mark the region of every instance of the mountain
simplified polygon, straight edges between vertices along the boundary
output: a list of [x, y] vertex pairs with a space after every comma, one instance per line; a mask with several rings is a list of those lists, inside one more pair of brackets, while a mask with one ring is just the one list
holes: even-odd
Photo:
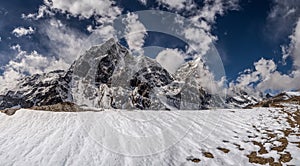
[[[74, 103], [82, 107], [125, 109], [160, 110], [195, 110], [219, 107], [225, 107], [225, 102], [222, 96], [212, 92], [204, 86], [204, 80], [206, 76], [203, 63], [199, 58], [188, 62], [182, 65], [175, 74], [171, 74], [165, 69], [155, 60], [145, 56], [132, 56], [127, 49], [118, 43], [113, 38], [101, 45], [92, 47], [77, 59], [67, 71], [58, 70], [52, 72], [25, 77], [19, 80], [15, 88], [0, 93], [0, 110], [11, 108], [30, 108], [34, 106], [42, 106], [53, 105], [64, 102], [69, 102]], [[239, 103], [235, 97], [230, 100]]]
[[237, 88], [233, 88], [235, 89], [230, 89], [229, 92], [228, 96], [226, 98], [226, 106], [232, 108], [246, 108], [247, 106], [256, 104], [262, 100], [263, 100], [263, 98], [262, 94], [258, 95], [249, 94], [249, 92], [247, 92], [244, 90]]
[[288, 106], [290, 107], [294, 107], [298, 108], [300, 104], [300, 93], [299, 91], [295, 91], [293, 92], [283, 92], [278, 94], [274, 96], [270, 96], [267, 98], [254, 104], [247, 106], [250, 107], [284, 107]]
[[66, 72], [62, 70], [58, 70], [52, 72], [41, 74], [36, 74], [31, 76], [25, 77], [19, 80], [15, 88], [2, 92], [4, 94], [0, 94], [0, 110], [8, 108], [16, 107], [23, 108], [29, 108], [35, 106], [50, 105], [58, 103], [69, 100], [72, 100], [70, 95], [69, 90], [70, 89], [69, 84], [71, 80], [71, 72]]

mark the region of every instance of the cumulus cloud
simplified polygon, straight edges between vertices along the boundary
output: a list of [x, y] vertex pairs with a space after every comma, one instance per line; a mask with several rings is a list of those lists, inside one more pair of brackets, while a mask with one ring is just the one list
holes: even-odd
[[[210, 49], [213, 42], [217, 40], [217, 37], [212, 34], [212, 26], [215, 24], [217, 16], [223, 16], [226, 12], [226, 11], [239, 9], [238, 0], [231, 0], [227, 1], [223, 0], [205, 0], [201, 9], [197, 9], [193, 2], [194, 1], [185, 1], [191, 5], [186, 5], [185, 11], [192, 11], [185, 17], [188, 21], [189, 25], [183, 29], [182, 33], [185, 38], [189, 41], [188, 53], [197, 52], [198, 56], [202, 56], [206, 54]], [[176, 22], [180, 23], [184, 21], [179, 19]], [[185, 14], [183, 11], [183, 17]]]
[[93, 32], [92, 36], [89, 37], [96, 38], [97, 38], [98, 42], [98, 43], [95, 44], [100, 44], [106, 41], [111, 38], [115, 38], [116, 36], [116, 32], [115, 28], [111, 25], [107, 24], [109, 25], [102, 25], [97, 27]]
[[267, 90], [275, 91], [280, 90], [296, 90], [300, 88], [300, 72], [299, 70], [295, 70], [293, 71], [289, 74], [284, 74], [280, 73], [277, 69], [277, 66], [273, 60], [267, 60], [263, 58], [256, 62], [254, 63], [255, 69], [256, 70], [252, 71], [248, 69], [243, 72], [238, 78], [236, 84], [231, 83], [231, 86], [235, 86], [240, 88], [244, 88], [263, 92]]
[[300, 15], [300, 1], [296, 0], [288, 0], [290, 1], [284, 0], [273, 0], [273, 4], [267, 18], [267, 34], [272, 34], [270, 35], [269, 35], [272, 39], [273, 40], [277, 41], [279, 39], [285, 38], [287, 34], [288, 36], [292, 31]]
[[293, 65], [298, 69], [300, 69], [300, 36], [300, 16], [297, 22], [296, 27], [294, 29], [293, 34], [289, 36], [290, 40], [290, 44], [287, 46], [283, 47], [283, 57], [284, 61], [287, 57], [291, 56], [293, 59]]
[[171, 9], [175, 9], [180, 10], [185, 8], [187, 6], [184, 4], [191, 2], [190, 0], [157, 0], [160, 4], [164, 5], [169, 8]]
[[14, 71], [18, 71], [21, 73], [27, 73], [31, 75], [34, 74], [38, 73], [42, 73], [50, 64], [49, 65], [50, 61], [45, 57], [44, 57], [36, 52], [37, 51], [34, 51], [30, 53], [24, 52], [26, 51], [21, 51], [18, 56], [19, 58], [13, 61], [10, 61], [8, 65], [5, 67], [13, 69]]
[[240, 77], [237, 78], [238, 85], [240, 88], [245, 87], [252, 86], [250, 87], [254, 88], [254, 83], [267, 79], [269, 79], [271, 73], [272, 73], [276, 70], [277, 66], [275, 64], [273, 60], [267, 60], [263, 58], [262, 57], [259, 61], [254, 63], [255, 69], [254, 71], [249, 70], [251, 69], [246, 69], [245, 71], [241, 73]]
[[271, 90], [296, 90], [300, 89], [300, 59], [299, 54], [300, 56], [300, 18], [299, 18], [295, 27], [292, 35], [290, 35], [290, 44], [283, 49], [283, 59], [285, 59], [290, 55], [293, 59], [293, 64], [294, 70], [287, 74], [282, 74], [277, 70], [277, 66], [273, 60], [268, 60], [262, 59], [255, 63], [254, 62], [255, 70], [253, 71], [247, 70], [243, 73], [241, 75], [237, 80], [236, 86], [245, 87], [251, 87], [256, 89], [260, 91]]
[[19, 37], [29, 35], [34, 33], [36, 31], [31, 27], [26, 28], [22, 27], [17, 27], [19, 28], [15, 28], [12, 32], [16, 37]]
[[30, 19], [37, 20], [46, 16], [53, 16], [54, 14], [55, 13], [51, 11], [48, 6], [43, 5], [42, 4], [39, 8], [37, 13], [33, 13], [27, 14], [27, 15], [23, 13], [22, 16], [23, 19]]
[[[68, 64], [70, 64], [82, 50], [87, 49], [92, 44], [100, 44], [109, 39], [110, 38], [115, 37], [115, 29], [111, 24], [118, 15], [121, 14], [122, 9], [115, 5], [115, 1], [111, 0], [69, 0], [65, 1], [55, 0], [44, 0], [44, 4], [40, 6], [37, 13], [26, 14], [28, 15], [22, 14], [22, 18], [26, 19], [30, 19], [37, 20], [46, 16], [50, 16], [51, 17], [41, 22], [43, 23], [39, 25], [39, 30], [40, 34], [45, 35], [51, 41], [44, 41], [49, 48], [50, 49], [50, 53], [55, 55], [59, 58], [64, 60]], [[89, 37], [81, 32], [71, 28], [65, 25], [60, 21], [53, 17], [57, 14], [65, 14], [68, 19], [69, 16], [78, 17], [81, 19], [89, 19], [93, 17], [93, 26], [88, 26], [87, 30], [93, 34]]]
[[197, 51], [200, 54], [197, 54], [201, 56], [206, 54], [210, 48], [210, 46], [212, 43], [212, 42], [216, 40], [216, 37], [211, 34], [211, 33], [204, 30], [200, 28], [190, 26], [183, 31], [185, 38], [189, 40], [190, 42], [188, 53], [189, 52]]
[[173, 74], [174, 74], [179, 67], [184, 63], [185, 63], [185, 54], [177, 49], [165, 49], [158, 54], [156, 58], [157, 62], [161, 64], [161, 66], [165, 68], [167, 71]]
[[11, 49], [16, 50], [17, 54], [16, 58], [10, 61], [4, 68], [10, 71], [17, 71], [22, 75], [28, 74], [30, 75], [39, 73], [48, 72], [53, 70], [62, 69], [70, 66], [68, 64], [60, 60], [53, 57], [47, 57], [40, 54], [36, 51], [34, 50], [31, 52], [29, 52], [22, 50], [21, 46], [17, 44], [12, 46]]
[[125, 23], [126, 26], [125, 31], [125, 38], [128, 44], [129, 48], [132, 52], [136, 52], [140, 54], [143, 54], [142, 47], [144, 44], [144, 39], [147, 34], [146, 29], [142, 23], [138, 20], [138, 15], [131, 13], [130, 13], [122, 20], [124, 24]]
[[1, 83], [0, 89], [0, 93], [1, 93], [10, 89], [13, 89], [16, 84], [15, 85], [16, 80], [22, 77], [24, 75], [22, 75], [17, 71], [10, 69], [6, 69], [2, 75], [0, 77], [0, 85]]
[[[296, 16], [298, 13], [299, 15], [300, 3], [298, 0], [292, 0], [288, 1], [284, 0], [273, 0], [273, 5], [270, 12], [268, 16], [269, 19], [282, 19], [277, 21], [284, 21], [284, 19], [290, 19], [292, 18], [287, 18], [291, 16]], [[289, 21], [291, 20], [287, 20], [285, 21]]]
[[61, 59], [67, 64], [72, 64], [73, 62], [79, 55], [85, 49], [89, 49], [86, 47], [90, 47], [90, 44], [88, 40], [87, 41], [88, 36], [82, 33], [70, 28], [64, 24], [59, 20], [53, 19], [50, 20], [45, 22], [40, 29], [43, 34], [47, 36], [50, 41], [49, 43], [48, 41], [48, 46], [50, 49], [51, 53], [52, 53], [57, 56], [57, 58]]
[[138, 0], [141, 4], [146, 5], [147, 4], [147, 0]]
[[15, 45], [10, 48], [17, 52], [16, 58], [10, 61], [9, 62], [8, 64], [3, 67], [4, 71], [3, 75], [1, 76], [0, 77], [0, 82], [1, 86], [0, 88], [0, 92], [8, 88], [8, 89], [14, 86], [17, 80], [26, 75], [30, 75], [35, 74], [47, 72], [54, 70], [55, 70], [68, 66], [67, 64], [60, 60], [58, 60], [53, 57], [49, 58], [42, 55], [37, 52], [38, 51], [33, 50], [32, 52], [23, 51], [20, 45]]
[[51, 19], [43, 23], [40, 28], [42, 33], [47, 36], [50, 41], [42, 41], [48, 44], [49, 49], [49, 54], [56, 55], [51, 57], [42, 55], [34, 50], [29, 52], [22, 50], [21, 46], [17, 44], [12, 46], [11, 45], [11, 49], [16, 51], [17, 54], [13, 60], [9, 61], [9, 63], [3, 67], [4, 71], [3, 75], [0, 78], [0, 84], [7, 88], [12, 86], [7, 85], [13, 85], [16, 80], [26, 75], [30, 75], [34, 74], [47, 72], [60, 69], [67, 70], [77, 57], [82, 52], [86, 49], [91, 46], [88, 39], [87, 41], [87, 36], [68, 27], [60, 21], [55, 19]]
[[97, 45], [101, 44], [111, 38], [115, 36], [115, 29], [110, 25], [106, 25], [100, 26], [95, 29], [89, 29], [93, 32], [92, 35], [88, 35], [76, 30], [69, 27], [67, 25], [56, 19], [52, 19], [44, 22], [39, 29], [43, 35], [47, 36], [49, 40], [43, 41], [49, 48], [49, 54], [55, 55], [55, 56], [59, 61], [51, 65], [56, 65], [56, 69], [66, 69], [82, 54], [93, 45]]
[[115, 7], [115, 2], [112, 0], [100, 0], [102, 1], [96, 0], [63, 0], [65, 1], [57, 0], [44, 0], [45, 5], [49, 7], [50, 7], [51, 10], [57, 10], [63, 13], [69, 13], [75, 16], [77, 16], [85, 18], [90, 18], [91, 16], [98, 15], [102, 17], [107, 17], [111, 18], [115, 17], [121, 13], [121, 9], [116, 6]]
[[291, 57], [293, 61], [293, 70], [286, 74], [280, 72], [277, 68], [277, 64], [272, 60], [261, 59], [257, 62], [254, 63], [255, 70], [247, 69], [240, 75], [235, 83], [231, 82], [230, 87], [236, 87], [259, 91], [263, 92], [267, 90], [275, 91], [290, 90], [300, 90], [300, 56], [299, 58], [300, 52], [300, 1], [289, 1], [273, 0], [273, 6], [268, 16], [268, 28], [272, 33], [272, 38], [276, 38], [285, 36], [286, 32], [291, 34], [289, 37], [290, 43], [287, 45], [281, 45], [282, 53], [283, 64], [285, 64], [285, 60], [289, 57]]
[[205, 19], [206, 21], [211, 22], [215, 22], [217, 15], [224, 15], [227, 10], [235, 10], [239, 9], [239, 5], [238, 4], [239, 0], [226, 0], [228, 1], [220, 0], [205, 0], [204, 2], [205, 4], [200, 13], [200, 17]]
[[[299, 58], [300, 52], [300, 17], [298, 17], [295, 26], [291, 35], [289, 36], [290, 42], [287, 46], [281, 46], [283, 55], [282, 54], [283, 62], [287, 59], [285, 58], [291, 57], [293, 61], [293, 67], [292, 71], [286, 74], [282, 73], [277, 70], [277, 64], [272, 60], [267, 60], [263, 58], [256, 62], [254, 64], [255, 69], [253, 70], [248, 69], [241, 73], [235, 83], [230, 83], [231, 87], [235, 87], [244, 88], [252, 90], [261, 91], [263, 92], [267, 90], [275, 91], [290, 90], [300, 90], [300, 56]], [[268, 17], [278, 17], [278, 15], [285, 15], [294, 11], [289, 11], [289, 5], [284, 9], [284, 13], [282, 8], [281, 10], [276, 5], [272, 12], [272, 14]]]
[[[67, 0], [63, 1], [59, 0], [44, 0], [44, 2], [42, 6], [41, 4], [37, 13], [23, 14], [22, 13], [22, 18], [25, 19], [30, 19], [37, 20], [46, 16], [50, 16], [51, 17], [58, 13], [63, 14], [65, 14], [68, 18], [71, 16], [75, 17], [79, 17], [81, 19], [88, 19], [92, 17], [95, 19], [98, 24], [112, 23], [115, 18], [122, 13], [122, 9], [120, 8], [116, 5], [114, 0], [100, 0], [102, 1], [96, 0]], [[146, 0], [141, 0], [144, 1]]]

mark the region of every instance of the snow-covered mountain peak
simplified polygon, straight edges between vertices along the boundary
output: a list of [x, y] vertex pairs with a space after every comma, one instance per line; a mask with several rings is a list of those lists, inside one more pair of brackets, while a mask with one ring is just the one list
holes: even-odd
[[15, 89], [0, 95], [0, 109], [10, 108], [15, 106], [19, 106], [23, 108], [30, 108], [34, 106], [39, 106], [56, 104], [62, 102], [72, 102], [80, 106], [85, 106], [97, 108], [136, 109], [167, 110], [180, 109], [196, 110], [200, 109], [218, 107], [224, 107], [224, 96], [216, 93], [217, 86], [214, 81], [214, 75], [210, 73], [205, 64], [199, 57], [184, 64], [172, 75], [165, 69], [154, 59], [142, 55], [138, 56], [134, 56], [123, 46], [113, 39], [111, 39], [101, 45], [93, 46], [79, 57], [72, 65], [69, 70], [65, 71], [60, 70], [38, 75], [29, 76], [22, 79], [18, 82]]

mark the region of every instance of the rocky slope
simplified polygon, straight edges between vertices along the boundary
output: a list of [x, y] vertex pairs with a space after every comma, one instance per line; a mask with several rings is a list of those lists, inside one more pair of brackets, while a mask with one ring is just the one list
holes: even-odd
[[[48, 73], [29, 76], [19, 80], [16, 87], [13, 89], [0, 93], [0, 110], [8, 108], [30, 108], [34, 106], [44, 106], [57, 104], [63, 102], [73, 102], [80, 106], [99, 108], [158, 110], [177, 110], [182, 109], [195, 110], [219, 107], [225, 107], [224, 96], [212, 92], [204, 86], [203, 80], [206, 76], [202, 60], [196, 59], [186, 63], [173, 75], [163, 68], [157, 61], [145, 56], [132, 56], [125, 47], [124, 47], [112, 39], [99, 46], [94, 46], [77, 59], [68, 71], [59, 70]], [[240, 103], [232, 98], [230, 102]]]
[[295, 108], [299, 109], [300, 101], [300, 92], [283, 92], [274, 96], [270, 96], [267, 98], [263, 100], [253, 104], [247, 106], [250, 108], [251, 107], [280, 107], [282, 108], [286, 106]]
[[35, 106], [50, 105], [58, 103], [69, 100], [72, 100], [71, 96], [69, 92], [69, 84], [71, 80], [71, 73], [59, 70], [48, 73], [42, 74], [37, 74], [20, 79], [16, 85], [17, 86], [13, 89], [8, 90], [0, 94], [0, 110], [13, 107], [18, 108], [18, 107], [23, 108], [29, 108]]
[[248, 105], [253, 105], [258, 103], [258, 102], [262, 101], [264, 97], [263, 96], [262, 94], [258, 96], [256, 95], [252, 95], [241, 89], [231, 89], [230, 93], [226, 98], [226, 106], [230, 108], [244, 108], [250, 106]]

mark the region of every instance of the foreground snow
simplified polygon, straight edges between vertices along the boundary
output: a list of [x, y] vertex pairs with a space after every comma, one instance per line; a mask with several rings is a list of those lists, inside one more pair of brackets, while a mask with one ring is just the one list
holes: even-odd
[[296, 110], [259, 108], [244, 110], [233, 109], [229, 110], [218, 110], [161, 112], [155, 111], [112, 111], [70, 113], [64, 112], [48, 112], [28, 110], [21, 110], [11, 117], [0, 113], [0, 165], [120, 165], [247, 165], [262, 162], [280, 162], [284, 164], [296, 165], [300, 163], [300, 140], [299, 125], [295, 124], [292, 113]]

